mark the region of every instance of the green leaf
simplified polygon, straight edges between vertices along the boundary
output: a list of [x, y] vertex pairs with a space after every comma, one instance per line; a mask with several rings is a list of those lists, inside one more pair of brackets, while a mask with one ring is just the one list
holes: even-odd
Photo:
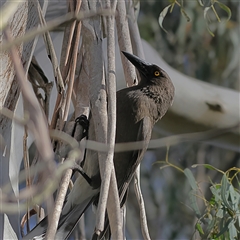
[[195, 226], [195, 227], [198, 231], [200, 234], [204, 235], [204, 232], [200, 224], [198, 222]]
[[229, 224], [229, 231], [230, 239], [237, 239], [237, 231], [233, 221]]
[[196, 195], [196, 191], [192, 190], [189, 192], [189, 196], [190, 204], [195, 213], [198, 218], [202, 217], [201, 216], [201, 213], [198, 206], [197, 201]]
[[228, 219], [228, 221], [227, 222], [223, 224], [223, 228], [221, 225], [220, 228], [220, 232], [215, 236], [215, 240], [217, 238], [227, 231], [230, 223], [232, 222], [232, 219]]
[[195, 164], [190, 167], [195, 168], [199, 166], [202, 166], [206, 168], [211, 170], [215, 170], [219, 171], [217, 168], [209, 164]]
[[225, 205], [229, 210], [233, 211], [233, 210], [229, 203], [228, 199], [229, 193], [230, 195], [229, 189], [231, 185], [228, 180], [226, 176], [226, 174], [224, 174], [222, 180], [221, 194], [222, 200]]
[[202, 6], [203, 8], [204, 5], [202, 1], [203, 0], [198, 0], [198, 1], [201, 7]]
[[204, 10], [204, 19], [207, 20], [207, 12], [212, 8], [210, 7], [206, 7]]
[[195, 178], [194, 177], [190, 169], [186, 168], [184, 171], [184, 173], [188, 180], [190, 184], [192, 189], [196, 191], [198, 189]]
[[223, 218], [223, 213], [224, 213], [223, 209], [219, 209], [216, 214], [217, 217], [219, 218]]
[[215, 36], [213, 32], [210, 30], [207, 17], [207, 12], [212, 8], [210, 7], [206, 7], [204, 10], [204, 18], [206, 22], [207, 29], [211, 36], [214, 37]]
[[215, 186], [211, 186], [210, 189], [213, 195], [214, 195], [215, 203], [217, 202], [217, 203], [221, 202], [220, 203], [222, 202], [221, 193], [221, 189], [217, 189]]
[[204, 219], [206, 220], [208, 224], [207, 223], [207, 227], [206, 231], [209, 232], [213, 229], [216, 221], [216, 218], [215, 217], [211, 219], [211, 214], [208, 219]]
[[229, 188], [231, 203], [232, 201], [233, 208], [235, 211], [239, 210], [238, 204], [239, 206], [240, 204], [240, 194], [236, 191], [235, 190], [233, 186], [231, 184]]
[[163, 10], [160, 14], [158, 20], [160, 27], [166, 32], [168, 32], [164, 29], [163, 25], [163, 22], [166, 15], [168, 11], [168, 9], [173, 5], [171, 4], [169, 5], [163, 9]]
[[228, 16], [227, 21], [229, 21], [231, 17], [231, 12], [230, 8], [229, 8], [224, 4], [218, 1], [215, 2], [219, 5], [220, 9], [221, 8], [226, 12]]

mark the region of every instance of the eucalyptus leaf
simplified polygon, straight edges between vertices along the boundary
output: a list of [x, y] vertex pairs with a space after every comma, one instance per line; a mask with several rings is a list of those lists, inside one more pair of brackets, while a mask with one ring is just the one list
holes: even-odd
[[225, 205], [229, 210], [233, 211], [232, 207], [229, 203], [228, 199], [230, 192], [229, 194], [230, 183], [228, 182], [228, 178], [227, 180], [226, 174], [224, 174], [222, 180], [221, 194], [222, 200]]
[[185, 170], [184, 168], [184, 173], [188, 180], [189, 184], [190, 184], [192, 189], [196, 191], [198, 189], [195, 178], [194, 177], [190, 169], [186, 168]]
[[221, 190], [216, 188], [215, 186], [211, 186], [210, 189], [213, 195], [214, 195], [215, 201], [216, 202], [222, 202], [221, 194]]
[[206, 168], [211, 170], [215, 170], [219, 171], [220, 170], [215, 167], [209, 164], [194, 164], [190, 167], [195, 168], [199, 166], [202, 166]]
[[235, 190], [233, 186], [231, 184], [229, 188], [230, 197], [233, 207], [235, 211], [239, 210], [240, 212], [239, 208], [240, 202], [240, 194], [236, 191]]
[[204, 19], [207, 20], [207, 12], [212, 8], [210, 7], [206, 7], [204, 10]]
[[214, 37], [215, 36], [213, 32], [210, 30], [207, 17], [207, 12], [212, 8], [210, 7], [206, 7], [204, 10], [204, 17], [206, 24], [207, 29], [211, 36]]
[[198, 231], [199, 233], [203, 235], [204, 233], [204, 232], [200, 224], [201, 223], [197, 223], [195, 226], [195, 227]]
[[170, 5], [169, 5], [163, 9], [163, 10], [160, 14], [158, 20], [160, 26], [166, 33], [167, 31], [168, 30], [164, 29], [163, 24], [164, 19], [169, 9], [172, 5], [171, 3]]
[[198, 1], [201, 7], [202, 6], [203, 8], [204, 4], [202, 1], [202, 0], [198, 0]]
[[215, 2], [219, 5], [220, 9], [221, 8], [226, 12], [228, 16], [227, 21], [229, 21], [231, 17], [231, 12], [230, 8], [229, 8], [224, 4], [218, 1]]
[[190, 204], [195, 213], [198, 218], [202, 217], [201, 216], [201, 213], [198, 206], [197, 202], [196, 191], [192, 190], [191, 190], [189, 194], [189, 196]]
[[237, 234], [238, 236], [236, 228], [233, 221], [229, 224], [229, 233], [230, 237], [229, 235], [230, 239], [237, 239]]
[[217, 212], [216, 216], [219, 218], [223, 218], [223, 213], [224, 213], [223, 209], [219, 209]]
[[232, 221], [232, 219], [228, 219], [226, 223], [225, 221], [224, 225], [223, 223], [221, 227], [220, 225], [220, 230], [219, 233], [215, 236], [215, 240], [216, 239], [226, 232], [228, 230], [229, 226], [229, 225]]
[[210, 216], [207, 220], [208, 220], [207, 231], [208, 232], [210, 232], [213, 228], [215, 224], [216, 220], [215, 216], [214, 218], [213, 216], [212, 220]]

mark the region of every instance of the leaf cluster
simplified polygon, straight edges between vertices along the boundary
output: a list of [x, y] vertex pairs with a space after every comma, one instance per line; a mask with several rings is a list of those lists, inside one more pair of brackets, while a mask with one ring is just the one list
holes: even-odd
[[[207, 200], [202, 192], [198, 183], [192, 172], [189, 168], [182, 169], [174, 164], [169, 162], [168, 155], [168, 151], [167, 153], [166, 160], [158, 162], [164, 164], [160, 169], [168, 167], [172, 167], [184, 173], [190, 185], [191, 189], [188, 195], [189, 197], [190, 207], [194, 212], [197, 219], [193, 236], [197, 234], [200, 235], [201, 239], [215, 239], [219, 240], [232, 239], [230, 240], [240, 239], [240, 183], [239, 178], [240, 172], [240, 168], [234, 167], [224, 172], [209, 164], [198, 164], [192, 165], [192, 168], [199, 167], [204, 167], [211, 170], [216, 171], [222, 174], [221, 182], [214, 183], [210, 180], [210, 187], [211, 195], [210, 200]], [[199, 204], [199, 200], [204, 201], [204, 209], [200, 209]]]
[[[199, 196], [197, 192], [201, 192], [194, 177], [192, 173], [189, 169], [185, 169], [184, 172], [190, 184], [192, 189], [189, 194], [191, 208], [193, 209], [198, 220], [195, 226], [196, 230], [200, 235], [202, 239], [216, 239], [220, 240], [227, 239], [239, 239], [240, 235], [240, 192], [239, 188], [240, 184], [238, 177], [240, 169], [234, 168], [224, 172], [220, 183], [211, 183], [210, 189], [211, 191], [211, 197], [209, 201], [203, 196]], [[200, 211], [197, 202], [198, 198], [201, 198], [204, 202], [205, 208], [202, 214]], [[217, 170], [210, 165], [206, 164], [205, 167]], [[234, 187], [233, 181], [234, 183], [235, 181], [238, 188]], [[230, 173], [234, 172], [233, 173], [233, 177], [230, 178]]]
[[[203, 0], [198, 0], [199, 5], [202, 7], [203, 7], [203, 15], [206, 22], [206, 25], [209, 33], [213, 36], [214, 36], [214, 34], [212, 30], [210, 28], [211, 19], [209, 17], [209, 11], [212, 11], [219, 23], [221, 20], [218, 13], [216, 9], [216, 5], [226, 12], [228, 17], [227, 16], [227, 21], [229, 21], [231, 17], [231, 11], [229, 7], [219, 1], [215, 0], [211, 0], [208, 4], [205, 4]], [[158, 21], [161, 28], [166, 32], [168, 31], [163, 27], [163, 22], [168, 12], [172, 13], [173, 9], [175, 6], [175, 5], [179, 6], [181, 12], [188, 22], [190, 21], [190, 18], [184, 8], [184, 0], [179, 1], [175, 0], [169, 0], [170, 4], [163, 9], [160, 14], [159, 17]]]

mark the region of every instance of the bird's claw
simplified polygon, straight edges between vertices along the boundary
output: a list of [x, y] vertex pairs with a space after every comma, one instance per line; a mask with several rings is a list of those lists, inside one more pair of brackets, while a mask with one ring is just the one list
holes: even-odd
[[82, 126], [83, 130], [81, 139], [88, 136], [89, 121], [86, 116], [87, 115], [82, 115], [78, 117], [75, 119], [74, 130], [73, 128], [73, 133], [72, 135], [74, 136], [76, 129], [77, 124], [80, 124], [78, 125]]

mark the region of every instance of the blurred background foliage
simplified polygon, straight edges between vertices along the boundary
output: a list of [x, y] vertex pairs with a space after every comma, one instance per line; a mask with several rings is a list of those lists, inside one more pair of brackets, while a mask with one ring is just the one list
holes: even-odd
[[[218, 21], [213, 11], [209, 10], [205, 20], [204, 15], [204, 7], [200, 6], [197, 0], [187, 1], [182, 1], [185, 12], [189, 16], [190, 22], [182, 15], [180, 7], [175, 5], [172, 12], [168, 12], [163, 22], [163, 26], [167, 33], [160, 27], [158, 20], [160, 14], [172, 1], [145, 0], [140, 2], [140, 8], [138, 21], [141, 37], [146, 40], [156, 49], [166, 62], [174, 68], [187, 75], [212, 84], [234, 89], [239, 91], [240, 69], [240, 29], [239, 20], [240, 8], [239, 1], [232, 0], [222, 1], [231, 11], [231, 18], [227, 22], [228, 14], [217, 5], [214, 6], [222, 22]], [[197, 219], [194, 212], [191, 208], [189, 194], [191, 187], [184, 174], [173, 168], [166, 168], [160, 169], [161, 165], [155, 161], [165, 161], [167, 148], [162, 148], [155, 151], [148, 151], [141, 167], [141, 176], [143, 192], [145, 200], [150, 231], [152, 239], [202, 239], [195, 229]], [[194, 164], [210, 164], [224, 172], [234, 166], [240, 168], [240, 154], [235, 152], [210, 145], [206, 143], [188, 142], [169, 147], [169, 161], [183, 169], [189, 168]], [[212, 196], [210, 189], [211, 183], [220, 183], [223, 175], [219, 172], [202, 167], [191, 168], [193, 174], [201, 192], [209, 202]], [[128, 203], [128, 211], [134, 214], [135, 218], [131, 217], [127, 225], [133, 239], [141, 239], [141, 235], [136, 231], [136, 223], [135, 219], [139, 217], [138, 211], [132, 189]], [[202, 214], [207, 212], [204, 201], [199, 198], [198, 205]], [[204, 1], [204, 6], [209, 6], [211, 1]], [[239, 181], [234, 186], [240, 191]], [[215, 36], [214, 37], [208, 32], [208, 27]], [[220, 239], [230, 239], [228, 235]], [[137, 229], [141, 229], [139, 223]]]
[[[175, 3], [172, 13], [168, 12], [163, 22], [163, 26], [167, 31], [167, 33], [159, 27], [158, 18], [161, 11], [173, 1], [167, 1], [147, 0], [141, 2], [139, 18], [138, 22], [142, 38], [148, 41], [171, 66], [185, 74], [217, 85], [239, 90], [239, 57], [240, 53], [239, 46], [240, 39], [239, 18], [239, 1], [231, 0], [220, 2], [226, 5], [231, 11], [231, 19], [227, 21], [228, 16], [227, 12], [220, 8], [218, 4], [213, 4], [222, 22], [218, 22], [217, 17], [211, 9], [207, 12], [207, 19], [204, 18], [204, 8], [210, 5], [210, 1], [203, 1], [204, 7], [200, 6], [198, 0], [182, 1], [184, 10], [191, 20], [189, 21], [182, 15], [180, 7]], [[207, 29], [207, 22], [210, 29], [216, 37], [211, 36]]]

